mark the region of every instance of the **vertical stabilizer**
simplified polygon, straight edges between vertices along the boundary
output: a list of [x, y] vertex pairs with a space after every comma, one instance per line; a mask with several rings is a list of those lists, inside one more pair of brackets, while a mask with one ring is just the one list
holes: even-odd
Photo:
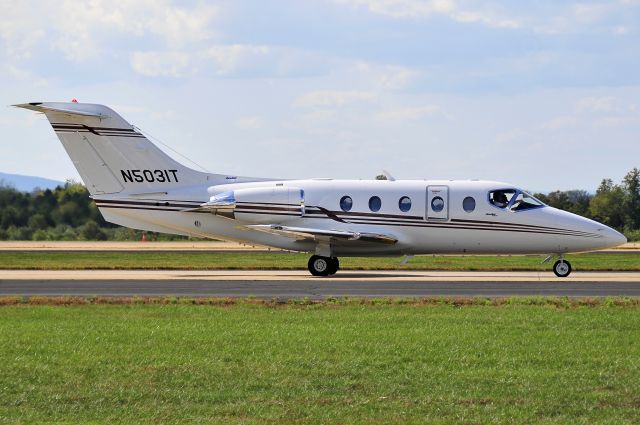
[[112, 109], [102, 105], [78, 103], [28, 103], [15, 106], [37, 111], [45, 114], [74, 164], [89, 191], [93, 195], [120, 193], [163, 191], [183, 186], [189, 186], [201, 184], [217, 184], [225, 182], [223, 176], [199, 172], [184, 166], [171, 158], [152, 143]]

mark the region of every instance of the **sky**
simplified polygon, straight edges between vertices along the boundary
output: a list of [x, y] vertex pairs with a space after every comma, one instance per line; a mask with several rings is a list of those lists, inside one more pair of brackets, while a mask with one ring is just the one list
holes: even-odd
[[133, 124], [210, 172], [227, 174], [287, 178], [325, 177], [367, 179], [386, 170], [398, 179], [480, 179], [505, 181], [535, 192], [576, 189], [594, 191], [604, 177], [619, 182], [630, 169], [640, 166], [640, 0], [584, 1], [487, 2], [456, 0], [196, 1], [144, 0], [28, 1], [0, 0], [0, 106], [0, 171], [63, 180], [81, 180], [43, 115], [8, 106], [31, 101], [71, 101], [107, 104]]

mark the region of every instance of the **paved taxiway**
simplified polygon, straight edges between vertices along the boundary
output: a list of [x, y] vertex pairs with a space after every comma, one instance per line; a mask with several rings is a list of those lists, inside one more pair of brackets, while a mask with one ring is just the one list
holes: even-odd
[[327, 278], [312, 277], [305, 271], [107, 271], [59, 271], [5, 270], [0, 272], [0, 295], [23, 295], [124, 296], [248, 297], [289, 299], [308, 297], [312, 299], [320, 299], [328, 297], [391, 297], [468, 296], [497, 297], [520, 296], [568, 296], [573, 297], [640, 296], [640, 272], [574, 272], [569, 278], [559, 279], [549, 272], [488, 272], [342, 271], [336, 276]]

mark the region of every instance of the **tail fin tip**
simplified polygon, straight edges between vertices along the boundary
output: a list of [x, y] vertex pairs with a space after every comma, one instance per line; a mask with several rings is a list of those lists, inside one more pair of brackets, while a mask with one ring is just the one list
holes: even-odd
[[50, 112], [87, 117], [107, 118], [110, 116], [104, 112], [109, 109], [103, 105], [91, 104], [86, 104], [75, 102], [29, 102], [31, 103], [17, 104], [12, 105], [12, 106], [44, 113]]

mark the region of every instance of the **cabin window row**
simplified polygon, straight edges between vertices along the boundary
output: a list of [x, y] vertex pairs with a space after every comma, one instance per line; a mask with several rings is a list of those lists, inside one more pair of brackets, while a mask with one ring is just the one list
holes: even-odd
[[[380, 197], [376, 196], [373, 196], [369, 198], [368, 204], [370, 211], [375, 212], [379, 211], [382, 206], [382, 202]], [[399, 210], [403, 212], [407, 212], [411, 209], [412, 203], [411, 199], [407, 196], [402, 196], [398, 202], [398, 206]], [[353, 208], [353, 199], [349, 196], [343, 196], [340, 200], [340, 207], [343, 211], [348, 212]]]
[[[470, 213], [474, 211], [477, 203], [473, 197], [465, 197], [462, 204], [464, 212]], [[382, 204], [381, 198], [377, 196], [371, 196], [368, 202], [370, 211], [375, 212], [380, 211]], [[402, 196], [398, 202], [398, 207], [400, 211], [407, 212], [411, 210], [412, 202], [408, 196]], [[340, 207], [343, 211], [348, 212], [353, 208], [353, 199], [349, 196], [345, 195], [340, 200]], [[439, 200], [443, 203], [440, 205], [434, 206], [432, 201], [432, 208], [435, 211], [441, 211], [444, 207], [444, 200], [437, 196], [433, 201]]]

